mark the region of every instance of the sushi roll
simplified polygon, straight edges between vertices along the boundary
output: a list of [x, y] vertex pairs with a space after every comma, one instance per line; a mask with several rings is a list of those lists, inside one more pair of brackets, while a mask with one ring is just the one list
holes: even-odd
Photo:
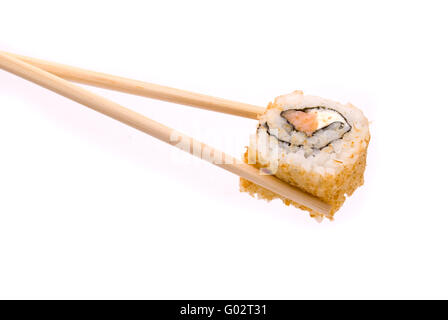
[[296, 91], [292, 93], [277, 97], [274, 102], [269, 104], [264, 114], [259, 117], [258, 127], [243, 158], [245, 162], [253, 165], [260, 169], [260, 174], [273, 174], [280, 179], [309, 193], [316, 196], [331, 205], [331, 212], [325, 216], [306, 207], [285, 198], [242, 178], [240, 180], [240, 190], [269, 201], [275, 198], [281, 198], [286, 205], [291, 204], [301, 209], [309, 211], [310, 215], [320, 221], [325, 217], [331, 220], [334, 214], [343, 204], [347, 195], [351, 195], [364, 181], [363, 177], [366, 164], [367, 150], [370, 138], [368, 122], [362, 111], [350, 104], [344, 104], [314, 96], [304, 95], [302, 91]]

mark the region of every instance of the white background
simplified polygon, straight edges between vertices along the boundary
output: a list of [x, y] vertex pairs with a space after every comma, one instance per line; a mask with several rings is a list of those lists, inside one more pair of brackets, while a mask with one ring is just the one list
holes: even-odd
[[[362, 109], [371, 122], [371, 140], [364, 186], [357, 190], [337, 214], [334, 222], [315, 223], [307, 214], [277, 201], [267, 203], [239, 193], [237, 177], [66, 99], [0, 70], [0, 298], [287, 298], [448, 298], [448, 213], [446, 207], [446, 150], [448, 55], [446, 36], [448, 25], [444, 1], [156, 1], [3, 1], [0, 13], [0, 50], [3, 50], [263, 106], [278, 95], [296, 90], [354, 104]], [[98, 89], [92, 89], [130, 108], [240, 157], [255, 126], [255, 121]]]

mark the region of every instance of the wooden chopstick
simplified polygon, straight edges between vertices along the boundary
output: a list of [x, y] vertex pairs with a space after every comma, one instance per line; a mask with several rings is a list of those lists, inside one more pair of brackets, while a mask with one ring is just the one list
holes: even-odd
[[255, 119], [264, 112], [265, 108], [253, 105], [228, 100], [182, 90], [145, 82], [129, 79], [107, 74], [96, 72], [65, 65], [33, 58], [4, 52], [3, 53], [21, 60], [67, 80], [103, 88], [156, 99], [175, 103], [233, 115]]
[[[210, 155], [221, 154], [223, 158], [233, 160], [230, 162], [218, 163], [211, 157], [205, 159], [218, 166], [263, 187], [320, 213], [327, 214], [330, 212], [330, 205], [317, 198], [294, 187], [280, 180], [274, 176], [268, 175], [260, 175], [259, 171], [253, 166], [240, 162], [233, 158], [205, 144], [191, 138], [144, 116], [138, 113], [80, 87], [30, 64], [22, 61], [10, 55], [0, 52], [0, 68], [48, 89], [121, 122], [150, 135], [160, 140], [175, 146], [180, 140], [189, 142], [190, 150], [184, 150], [194, 155], [204, 158], [197, 153], [198, 145], [203, 150], [210, 150]], [[173, 142], [173, 136], [178, 136]]]

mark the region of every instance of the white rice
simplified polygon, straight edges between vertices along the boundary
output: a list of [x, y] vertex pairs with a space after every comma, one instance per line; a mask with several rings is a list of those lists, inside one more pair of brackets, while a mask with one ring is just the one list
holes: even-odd
[[[358, 153], [361, 149], [366, 147], [366, 142], [369, 136], [368, 121], [361, 111], [349, 103], [343, 104], [330, 100], [315, 96], [303, 95], [302, 91], [294, 91], [293, 93], [281, 96], [275, 99], [274, 104], [267, 112], [260, 117], [259, 122], [260, 126], [266, 123], [275, 128], [280, 128], [284, 120], [280, 114], [282, 111], [292, 109], [300, 109], [320, 106], [335, 110], [344, 116], [351, 128], [351, 130], [344, 134], [342, 138], [334, 141], [324, 148], [316, 150], [310, 155], [306, 148], [302, 148], [284, 143], [279, 143], [277, 150], [271, 149], [268, 154], [257, 151], [259, 162], [269, 162], [276, 158], [280, 164], [292, 164], [299, 165], [308, 172], [314, 172], [321, 176], [328, 174], [334, 175], [345, 166], [354, 162], [357, 158], [352, 156]], [[257, 131], [257, 135], [258, 139], [269, 139], [269, 135], [265, 129], [260, 127]], [[279, 129], [279, 137], [281, 140], [281, 134]], [[300, 144], [300, 141], [293, 141]]]

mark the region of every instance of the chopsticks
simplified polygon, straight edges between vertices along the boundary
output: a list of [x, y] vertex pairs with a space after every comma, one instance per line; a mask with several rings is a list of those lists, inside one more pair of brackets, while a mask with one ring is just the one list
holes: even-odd
[[[186, 142], [190, 146], [188, 150], [182, 149], [209, 162], [278, 194], [318, 212], [324, 214], [328, 214], [331, 206], [317, 198], [294, 187], [270, 175], [260, 175], [258, 170], [252, 166], [241, 162], [207, 145], [129, 109], [67, 81], [53, 74], [18, 59], [11, 55], [0, 52], [0, 68], [59, 94], [103, 114], [174, 146], [179, 146], [179, 140]], [[203, 151], [207, 150], [211, 156], [205, 158], [198, 152], [198, 148]], [[227, 161], [213, 161], [214, 155], [219, 155]]]
[[145, 82], [130, 79], [83, 69], [29, 57], [3, 52], [2, 53], [21, 60], [62, 78], [75, 82], [132, 94], [156, 99], [175, 103], [233, 115], [255, 119], [264, 112], [265, 108], [248, 104], [237, 102], [182, 90]]

